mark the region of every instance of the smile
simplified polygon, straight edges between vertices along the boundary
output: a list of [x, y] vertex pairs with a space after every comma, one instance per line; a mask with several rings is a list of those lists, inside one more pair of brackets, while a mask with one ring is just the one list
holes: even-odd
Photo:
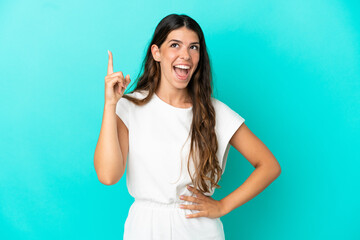
[[173, 68], [174, 70], [175, 76], [180, 80], [186, 80], [190, 72], [190, 69], [182, 69], [174, 66]]

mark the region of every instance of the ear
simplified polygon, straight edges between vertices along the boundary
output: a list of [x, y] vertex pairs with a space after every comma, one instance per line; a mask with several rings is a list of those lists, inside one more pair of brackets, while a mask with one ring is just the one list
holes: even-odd
[[154, 43], [151, 47], [152, 57], [153, 55], [154, 60], [160, 62], [161, 58], [160, 57], [160, 51], [157, 45], [155, 44]]

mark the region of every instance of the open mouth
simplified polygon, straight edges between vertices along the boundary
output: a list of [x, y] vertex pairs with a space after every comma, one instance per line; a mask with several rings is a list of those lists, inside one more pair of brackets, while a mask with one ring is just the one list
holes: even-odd
[[184, 69], [178, 68], [174, 66], [173, 68], [175, 73], [176, 77], [181, 80], [186, 80], [189, 74], [190, 70], [191, 69]]

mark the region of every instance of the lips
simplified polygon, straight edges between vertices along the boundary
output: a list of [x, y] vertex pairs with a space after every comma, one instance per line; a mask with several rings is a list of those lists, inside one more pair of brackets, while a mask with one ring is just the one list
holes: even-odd
[[173, 67], [175, 76], [180, 80], [186, 80], [189, 75], [191, 67], [190, 69], [187, 69], [187, 71], [186, 75], [182, 76], [181, 76], [176, 72], [175, 67], [176, 66]]

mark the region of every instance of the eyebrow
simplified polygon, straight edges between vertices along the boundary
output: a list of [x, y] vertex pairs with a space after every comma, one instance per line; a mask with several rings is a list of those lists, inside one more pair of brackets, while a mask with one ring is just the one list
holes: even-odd
[[[172, 39], [167, 42], [169, 42], [173, 41], [177, 42], [182, 43], [180, 40]], [[200, 43], [198, 42], [193, 42], [189, 44], [199, 44], [200, 46]]]

